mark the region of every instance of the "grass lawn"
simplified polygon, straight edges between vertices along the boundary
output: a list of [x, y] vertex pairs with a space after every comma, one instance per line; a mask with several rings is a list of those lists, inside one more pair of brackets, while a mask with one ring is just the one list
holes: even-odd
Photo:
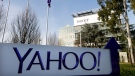
[[127, 63], [128, 64], [124, 63], [120, 63], [120, 76], [135, 76], [135, 67], [131, 67], [131, 65]]

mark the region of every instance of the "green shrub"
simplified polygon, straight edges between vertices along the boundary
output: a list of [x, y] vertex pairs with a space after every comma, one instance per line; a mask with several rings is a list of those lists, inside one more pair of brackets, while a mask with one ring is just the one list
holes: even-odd
[[120, 67], [120, 76], [135, 76], [135, 67], [131, 67], [130, 64], [121, 64]]
[[133, 69], [120, 68], [120, 76], [135, 76], [135, 70]]

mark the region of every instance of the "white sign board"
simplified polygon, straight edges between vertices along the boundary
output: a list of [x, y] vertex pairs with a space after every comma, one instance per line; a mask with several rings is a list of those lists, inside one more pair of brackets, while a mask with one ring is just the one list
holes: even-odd
[[95, 75], [110, 74], [112, 71], [110, 54], [110, 50], [106, 49], [90, 48], [81, 48], [69, 47], [51, 46], [40, 45], [22, 44], [6, 44], [1, 43], [0, 46], [0, 76], [60, 76], [79, 75]]
[[87, 23], [93, 23], [102, 22], [98, 20], [98, 14], [93, 14], [91, 15], [79, 17], [75, 17], [74, 20], [74, 26], [81, 25], [83, 25]]

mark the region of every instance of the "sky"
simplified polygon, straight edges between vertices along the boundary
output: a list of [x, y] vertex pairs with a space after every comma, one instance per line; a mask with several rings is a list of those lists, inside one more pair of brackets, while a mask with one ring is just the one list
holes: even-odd
[[[49, 8], [49, 12], [48, 29], [49, 29], [48, 32], [51, 33], [58, 33], [59, 28], [63, 27], [67, 25], [73, 26], [74, 25], [73, 20], [72, 14], [75, 13], [84, 11], [93, 9], [100, 8], [98, 4], [97, 5], [97, 0], [51, 0], [51, 8]], [[39, 20], [39, 23], [42, 36], [43, 41], [42, 44], [45, 44], [46, 28], [47, 11], [47, 5], [48, 7], [47, 0], [30, 0], [30, 6], [32, 9], [36, 14]], [[14, 18], [15, 18], [17, 14], [26, 8], [27, 2], [29, 0], [10, 0], [10, 6], [8, 20], [8, 24], [6, 30], [6, 38], [8, 35], [8, 31], [9, 33], [11, 23]], [[130, 23], [132, 24], [135, 24], [135, 17], [132, 13], [132, 11], [128, 14], [130, 19]], [[7, 10], [8, 4], [8, 0], [4, 0], [2, 1], [4, 2], [0, 1], [0, 4], [3, 4], [5, 9]]]

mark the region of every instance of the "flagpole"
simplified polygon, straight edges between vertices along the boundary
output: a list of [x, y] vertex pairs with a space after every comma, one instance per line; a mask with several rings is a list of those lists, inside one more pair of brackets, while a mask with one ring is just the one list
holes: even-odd
[[2, 44], [3, 42], [5, 33], [7, 22], [8, 15], [10, 3], [10, 0], [9, 0], [7, 12], [6, 16], [6, 20], [4, 26], [5, 24], [4, 29], [4, 30], [2, 38]]
[[48, 24], [49, 12], [49, 6], [47, 6], [47, 13], [46, 26], [46, 46], [48, 41], [48, 39], [47, 41], [48, 37]]

